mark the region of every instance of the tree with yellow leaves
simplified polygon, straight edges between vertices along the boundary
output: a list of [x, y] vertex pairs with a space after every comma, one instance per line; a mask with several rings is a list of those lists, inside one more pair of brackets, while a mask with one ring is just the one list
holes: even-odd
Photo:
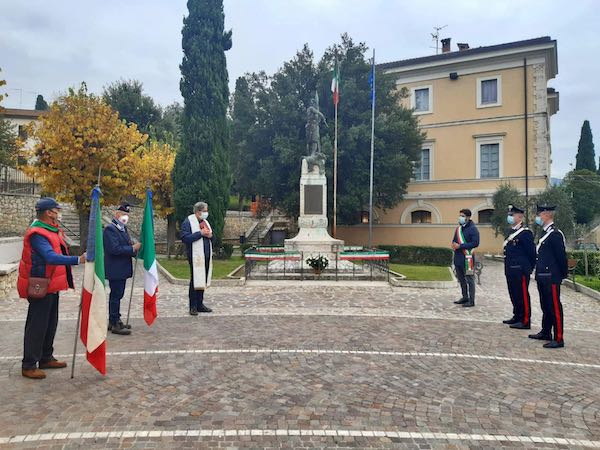
[[146, 188], [150, 188], [153, 193], [153, 205], [155, 213], [160, 217], [167, 220], [167, 252], [169, 256], [176, 237], [176, 223], [174, 215], [173, 190], [173, 184], [171, 176], [175, 160], [175, 149], [167, 143], [152, 140], [145, 146], [136, 151], [136, 161], [132, 168], [132, 194], [141, 199], [145, 196]]
[[122, 200], [129, 192], [136, 151], [147, 141], [147, 136], [140, 133], [135, 124], [128, 125], [119, 119], [118, 114], [99, 97], [88, 93], [86, 86], [83, 82], [78, 90], [69, 89], [68, 94], [60, 97], [51, 104], [48, 114], [40, 117], [40, 122], [37, 127], [29, 126], [29, 133], [37, 142], [31, 152], [34, 163], [26, 169], [41, 185], [44, 191], [54, 194], [59, 200], [73, 203], [78, 211], [81, 237], [81, 248], [85, 249], [90, 202], [90, 193], [99, 180], [105, 204], [115, 204]]
[[[1, 105], [2, 100], [7, 96], [1, 93], [0, 94], [0, 164], [7, 165], [12, 165], [16, 161], [17, 143], [17, 137], [12, 124], [3, 117], [3, 108]], [[6, 81], [0, 78], [0, 87], [6, 85]]]

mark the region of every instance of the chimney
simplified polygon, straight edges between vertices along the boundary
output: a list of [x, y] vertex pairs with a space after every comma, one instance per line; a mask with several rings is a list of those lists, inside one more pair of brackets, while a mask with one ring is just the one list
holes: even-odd
[[457, 43], [457, 44], [459, 51], [469, 50], [469, 44], [467, 43]]
[[442, 44], [442, 53], [446, 53], [450, 52], [451, 38], [446, 38], [441, 40]]

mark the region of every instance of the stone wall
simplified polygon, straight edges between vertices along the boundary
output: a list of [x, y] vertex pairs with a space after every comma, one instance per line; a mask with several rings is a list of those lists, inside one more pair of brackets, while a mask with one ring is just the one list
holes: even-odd
[[[143, 219], [144, 208], [143, 204], [139, 206], [131, 206], [131, 211], [129, 215], [129, 221], [127, 226], [129, 229], [133, 237], [138, 238], [140, 232]], [[167, 219], [162, 219], [155, 215], [154, 220], [155, 242], [167, 242]], [[102, 208], [103, 216], [111, 218], [114, 217], [115, 207], [113, 206], [105, 206]]]
[[245, 235], [252, 225], [258, 222], [258, 219], [252, 217], [250, 212], [227, 211], [225, 221], [223, 241], [228, 242], [234, 242], [239, 243], [239, 239], [241, 235]]
[[17, 280], [17, 274], [18, 264], [0, 264], [0, 300], [7, 298], [10, 294], [15, 288]]
[[4, 193], [0, 193], [0, 211], [3, 211], [0, 215], [0, 237], [9, 236], [23, 236], [26, 229], [35, 218], [35, 205], [40, 196], [33, 195], [13, 194]]

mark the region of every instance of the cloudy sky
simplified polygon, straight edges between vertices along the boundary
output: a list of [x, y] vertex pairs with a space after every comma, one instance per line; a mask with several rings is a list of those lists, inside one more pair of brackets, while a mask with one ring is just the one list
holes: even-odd
[[[549, 85], [560, 91], [560, 112], [552, 118], [553, 176], [562, 177], [574, 160], [582, 121], [590, 120], [600, 155], [600, 96], [597, 79], [600, 72], [600, 3], [593, 0], [562, 1], [554, 0], [472, 1], [380, 0], [225, 0], [226, 27], [233, 29], [233, 47], [227, 54], [230, 83], [245, 72], [264, 70], [271, 74], [305, 43], [309, 44], [317, 57], [344, 32], [376, 49], [379, 63], [434, 54], [430, 33], [434, 26], [447, 26], [440, 37], [452, 37], [454, 42], [468, 42], [472, 47], [496, 44], [548, 35], [558, 40], [559, 74]], [[38, 92], [50, 100], [67, 88], [85, 81], [91, 91], [100, 92], [105, 85], [121, 78], [143, 81], [145, 91], [163, 105], [181, 100], [179, 90], [182, 20], [187, 10], [185, 0], [26, 0], [0, 0], [0, 66], [9, 96], [3, 106], [33, 108]]]

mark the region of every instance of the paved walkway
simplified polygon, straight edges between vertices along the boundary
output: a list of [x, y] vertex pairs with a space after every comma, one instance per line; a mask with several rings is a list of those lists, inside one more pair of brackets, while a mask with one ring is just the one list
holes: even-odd
[[[600, 447], [600, 302], [563, 288], [566, 349], [544, 350], [540, 342], [527, 339], [527, 331], [511, 330], [499, 322], [511, 314], [500, 265], [492, 263], [485, 268], [476, 308], [466, 309], [452, 304], [459, 289], [418, 289], [386, 287], [345, 287], [342, 283], [319, 287], [310, 285], [225, 287], [209, 289], [206, 302], [216, 313], [191, 317], [187, 315], [187, 288], [162, 281], [159, 297], [159, 317], [153, 327], [147, 327], [141, 318], [141, 286], [136, 284], [131, 336], [108, 335], [108, 376], [101, 377], [78, 355], [75, 380], [69, 378], [69, 370], [47, 371], [48, 379], [37, 382], [20, 377], [20, 364], [26, 303], [14, 297], [0, 303], [0, 447], [17, 448], [332, 448], [571, 448]], [[54, 353], [71, 360], [79, 291], [61, 297], [61, 317]], [[539, 330], [540, 314], [537, 293], [533, 287], [533, 333]]]

